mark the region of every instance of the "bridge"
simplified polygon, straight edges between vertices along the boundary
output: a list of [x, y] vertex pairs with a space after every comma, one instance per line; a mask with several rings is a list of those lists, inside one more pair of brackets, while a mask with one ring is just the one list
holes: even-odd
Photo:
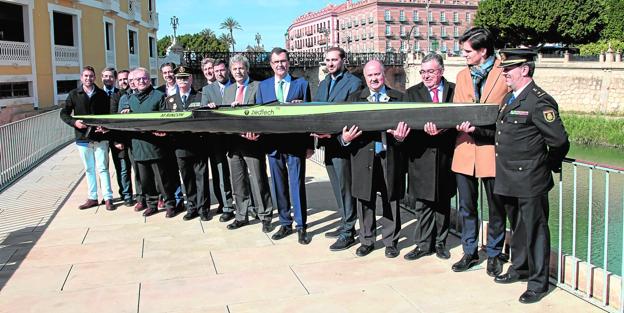
[[[306, 187], [308, 191], [310, 246], [298, 245], [295, 235], [276, 242], [261, 231], [258, 222], [234, 231], [229, 230], [215, 218], [206, 222], [195, 220], [186, 222], [179, 216], [168, 220], [161, 214], [145, 218], [124, 205], [110, 212], [101, 207], [81, 211], [75, 208], [86, 198], [86, 183], [83, 178], [83, 167], [72, 139], [73, 131], [59, 120], [57, 110], [0, 127], [0, 238], [0, 312], [293, 312], [462, 312], [467, 310], [514, 312], [622, 312], [622, 279], [615, 272], [624, 272], [624, 264], [620, 259], [611, 264], [611, 255], [623, 250], [621, 238], [610, 236], [609, 226], [622, 218], [622, 170], [567, 160], [557, 188], [553, 190], [551, 225], [553, 248], [550, 293], [537, 305], [521, 305], [517, 300], [527, 284], [497, 285], [485, 274], [485, 255], [480, 251], [480, 264], [468, 272], [454, 274], [449, 267], [462, 255], [456, 213], [452, 218], [455, 229], [449, 238], [452, 260], [440, 260], [433, 255], [414, 262], [385, 258], [380, 246], [369, 256], [362, 258], [355, 257], [355, 247], [342, 252], [330, 252], [328, 246], [334, 241], [324, 238], [323, 233], [336, 227], [339, 219], [326, 173], [322, 166], [322, 150], [318, 151], [307, 166]], [[581, 203], [576, 201], [577, 188], [576, 179], [588, 171], [591, 182], [607, 181], [603, 187], [589, 185], [607, 198], [594, 203], [607, 202], [605, 208], [596, 207], [582, 214]], [[402, 255], [412, 248], [413, 215], [405, 208], [401, 210], [403, 227], [399, 245]], [[587, 251], [580, 252], [585, 243], [580, 238], [586, 228], [579, 223], [587, 215], [590, 238]], [[566, 186], [562, 177], [574, 179], [573, 197], [564, 201]], [[601, 259], [592, 256], [598, 247], [594, 241], [603, 243], [609, 252]], [[573, 211], [571, 218], [564, 218], [563, 211], [568, 205]], [[616, 189], [616, 196], [609, 199], [609, 185]], [[614, 210], [609, 209], [609, 201], [616, 204]]]

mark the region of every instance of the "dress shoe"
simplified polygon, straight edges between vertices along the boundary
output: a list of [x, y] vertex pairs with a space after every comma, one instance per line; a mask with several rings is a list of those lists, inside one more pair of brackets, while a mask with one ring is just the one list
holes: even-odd
[[427, 250], [422, 250], [418, 247], [403, 256], [406, 261], [407, 260], [416, 260], [425, 256], [427, 256], [433, 254], [433, 251]]
[[297, 230], [298, 236], [298, 240], [299, 244], [306, 245], [310, 243], [311, 241], [310, 237], [307, 234], [307, 232], [305, 228], [301, 228]]
[[269, 220], [266, 220], [262, 221], [262, 231], [263, 233], [267, 233], [271, 232], [272, 228], [271, 225], [271, 221]]
[[200, 210], [199, 214], [201, 221], [209, 221], [211, 218], [210, 214], [208, 209], [204, 209]]
[[495, 277], [501, 274], [503, 266], [502, 261], [503, 260], [500, 260], [498, 256], [494, 257], [488, 257], [487, 264], [487, 274], [492, 277]]
[[495, 277], [494, 280], [496, 283], [505, 284], [509, 284], [517, 282], [525, 278], [521, 276], [515, 271], [512, 269], [506, 273]]
[[216, 214], [221, 214], [225, 211], [223, 211], [223, 206], [220, 205], [217, 207]]
[[366, 245], [362, 244], [361, 246], [357, 248], [356, 253], [357, 256], [362, 257], [363, 257], [371, 253], [374, 249], [374, 245]]
[[440, 243], [438, 244], [436, 244], [435, 251], [436, 252], [436, 256], [441, 259], [450, 259], [451, 255], [450, 254], [446, 249], [444, 244]]
[[125, 200], [124, 201], [124, 206], [129, 207], [133, 206], [134, 204], [135, 206], [135, 201], [132, 199], [127, 199]]
[[166, 210], [166, 214], [165, 217], [168, 218], [172, 218], [176, 216], [178, 212], [175, 207], [173, 208], [171, 208]]
[[452, 265], [452, 270], [455, 272], [463, 272], [471, 268], [478, 263], [479, 259], [478, 255], [476, 254], [464, 254], [462, 258], [457, 262]]
[[81, 204], [78, 208], [81, 210], [87, 209], [93, 207], [98, 206], [98, 200], [88, 199], [84, 202], [86, 203]]
[[113, 203], [113, 201], [109, 199], [110, 200], [105, 200], [105, 206], [106, 210], [111, 211], [115, 210], [116, 208]]
[[341, 229], [339, 228], [337, 229], [333, 231], [326, 232], [324, 235], [326, 238], [337, 238], [339, 237], [341, 233]]
[[385, 249], [385, 257], [390, 258], [395, 258], [399, 255], [399, 251], [396, 246], [387, 246]]
[[181, 201], [176, 204], [175, 208], [177, 212], [181, 212], [186, 211], [186, 207], [184, 203], [184, 201]]
[[529, 304], [539, 302], [546, 294], [546, 292], [538, 292], [531, 290], [527, 290], [520, 296], [519, 301], [520, 302], [525, 304]]
[[245, 221], [233, 220], [235, 221], [228, 225], [227, 224], [227, 229], [232, 230], [237, 229], [241, 227], [249, 224], [249, 221]]
[[146, 209], [146, 205], [145, 204], [141, 202], [137, 202], [134, 208], [135, 213], [136, 212], [139, 212]]
[[227, 222], [233, 219], [235, 216], [233, 212], [223, 212], [220, 217], [219, 220], [221, 222]]
[[337, 241], [333, 244], [330, 247], [330, 251], [338, 251], [345, 250], [356, 244], [356, 242], [353, 237], [348, 236], [350, 237], [339, 237]]
[[183, 216], [183, 220], [188, 221], [193, 219], [199, 216], [199, 213], [195, 210], [189, 210], [191, 211], [187, 211], [187, 213]]
[[274, 234], [272, 235], [271, 239], [275, 240], [279, 240], [293, 233], [293, 229], [291, 227], [287, 226], [281, 226], [279, 230]]
[[158, 212], [158, 209], [154, 208], [148, 208], [144, 211], [143, 212], [143, 216], [147, 217], [155, 214]]
[[157, 208], [160, 209], [165, 209], [165, 205], [164, 200], [160, 199], [158, 201]]

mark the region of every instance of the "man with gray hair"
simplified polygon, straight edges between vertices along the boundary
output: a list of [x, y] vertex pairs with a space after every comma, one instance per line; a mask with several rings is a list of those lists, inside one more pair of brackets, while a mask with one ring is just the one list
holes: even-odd
[[[423, 130], [414, 130], [406, 139], [403, 147], [406, 155], [408, 167], [408, 190], [410, 205], [415, 212], [416, 219], [414, 236], [416, 245], [415, 249], [403, 256], [407, 260], [414, 260], [435, 252], [439, 258], [448, 259], [450, 256], [445, 247], [449, 229], [450, 211], [450, 200], [456, 191], [455, 177], [451, 169], [451, 165], [457, 131], [453, 129], [437, 129], [435, 124], [430, 122], [425, 124]], [[422, 82], [409, 88], [406, 92], [406, 101], [413, 102], [452, 102], [455, 84], [447, 81], [443, 76], [444, 66], [442, 57], [435, 53], [430, 53], [423, 58], [420, 71]]]

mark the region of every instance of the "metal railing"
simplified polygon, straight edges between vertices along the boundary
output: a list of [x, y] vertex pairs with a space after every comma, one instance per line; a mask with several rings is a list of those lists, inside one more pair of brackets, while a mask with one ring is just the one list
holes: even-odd
[[73, 140], [74, 136], [74, 129], [61, 121], [59, 117], [59, 109], [57, 109], [1, 126], [0, 127], [0, 192], [47, 157]]
[[30, 65], [31, 60], [30, 49], [30, 44], [26, 42], [0, 41], [0, 65]]

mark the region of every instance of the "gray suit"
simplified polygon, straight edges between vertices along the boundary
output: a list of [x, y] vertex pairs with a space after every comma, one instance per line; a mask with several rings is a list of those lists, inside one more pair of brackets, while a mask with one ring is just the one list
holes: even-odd
[[[244, 138], [237, 134], [233, 134], [227, 139], [228, 145], [228, 156], [231, 175], [233, 192], [236, 203], [236, 220], [241, 221], [247, 221], [249, 213], [255, 205], [258, 216], [262, 221], [271, 221], [273, 209], [268, 179], [265, 152], [263, 145], [263, 136], [257, 141], [251, 141]], [[256, 92], [258, 88], [259, 82], [250, 80], [246, 88], [244, 96], [243, 104], [255, 104]], [[235, 101], [237, 90], [237, 84], [233, 83], [224, 90], [223, 104], [230, 104]]]
[[[220, 208], [223, 208], [223, 212], [234, 212], [232, 196], [232, 189], [230, 179], [230, 174], [226, 154], [224, 136], [219, 134], [211, 134], [206, 136], [208, 145], [210, 146], [209, 157], [212, 174], [213, 189]], [[223, 103], [223, 98], [220, 91], [220, 86], [217, 81], [202, 88], [202, 92], [201, 105], [204, 106], [211, 102], [221, 107]]]

